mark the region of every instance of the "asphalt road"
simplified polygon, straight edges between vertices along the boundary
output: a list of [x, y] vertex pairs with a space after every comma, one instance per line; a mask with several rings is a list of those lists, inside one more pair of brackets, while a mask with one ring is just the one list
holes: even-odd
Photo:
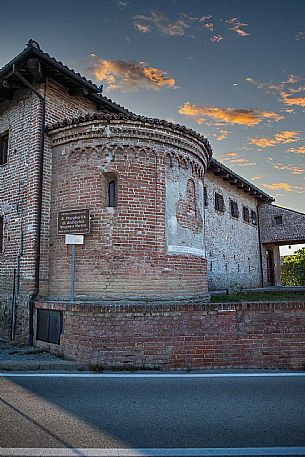
[[92, 375], [84, 376], [67, 374], [63, 377], [27, 376], [14, 377], [8, 374], [0, 378], [0, 448], [95, 448], [99, 449], [178, 448], [217, 448], [304, 447], [305, 456], [305, 376], [246, 376], [192, 377], [188, 375], [171, 376], [131, 375], [119, 376]]

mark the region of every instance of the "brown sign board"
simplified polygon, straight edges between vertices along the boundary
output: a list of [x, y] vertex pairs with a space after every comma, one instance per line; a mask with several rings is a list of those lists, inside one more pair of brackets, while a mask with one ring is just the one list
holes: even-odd
[[60, 235], [72, 234], [77, 235], [90, 234], [90, 213], [89, 209], [76, 209], [74, 210], [67, 210], [58, 212], [57, 229], [57, 234]]

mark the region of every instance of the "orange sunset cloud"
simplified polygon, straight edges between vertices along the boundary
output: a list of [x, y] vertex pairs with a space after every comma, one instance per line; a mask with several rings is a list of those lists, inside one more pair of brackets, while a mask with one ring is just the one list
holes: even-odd
[[263, 184], [264, 187], [269, 189], [273, 191], [280, 190], [291, 192], [301, 193], [305, 192], [305, 190], [303, 187], [295, 186], [292, 185], [286, 182], [281, 182], [279, 183], [267, 184]]
[[96, 80], [105, 82], [108, 90], [131, 91], [136, 91], [140, 89], [146, 89], [159, 90], [163, 87], [174, 88], [176, 87], [176, 83], [175, 79], [168, 76], [166, 72], [154, 67], [149, 67], [143, 62], [132, 62], [117, 60], [107, 60], [93, 54], [91, 54], [92, 63], [91, 66], [91, 70], [94, 74]]
[[217, 122], [250, 126], [254, 126], [260, 123], [264, 118], [276, 121], [283, 119], [283, 116], [273, 112], [268, 112], [257, 109], [248, 109], [220, 108], [212, 106], [203, 106], [191, 104], [189, 102], [185, 102], [183, 106], [179, 109], [179, 113], [188, 116], [193, 117], [198, 124], [204, 123], [205, 118], [210, 118]]
[[250, 139], [250, 144], [253, 144], [262, 148], [272, 147], [278, 144], [284, 144], [293, 142], [298, 141], [300, 140], [299, 133], [300, 132], [288, 131], [285, 131], [278, 133], [273, 137], [270, 138], [260, 137]]
[[288, 149], [288, 153], [289, 152], [300, 154], [305, 154], [305, 146], [299, 146], [301, 147], [293, 148]]

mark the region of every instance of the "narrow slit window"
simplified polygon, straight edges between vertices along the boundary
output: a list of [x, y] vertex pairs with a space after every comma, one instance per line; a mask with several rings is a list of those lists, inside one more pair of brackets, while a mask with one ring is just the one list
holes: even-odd
[[208, 205], [208, 198], [207, 187], [205, 187], [203, 188], [204, 194], [204, 206], [207, 207]]
[[0, 166], [4, 166], [7, 163], [8, 159], [8, 151], [9, 137], [8, 133], [6, 133], [1, 135], [0, 136]]
[[2, 216], [0, 216], [0, 253], [4, 252], [3, 251], [4, 232], [4, 217]]
[[116, 180], [112, 180], [108, 182], [108, 207], [115, 207], [116, 205]]
[[215, 210], [222, 212], [224, 212], [224, 198], [221, 194], [215, 193]]
[[250, 219], [249, 208], [245, 207], [243, 207], [243, 218], [245, 222], [249, 223]]
[[257, 214], [256, 212], [252, 210], [251, 213], [251, 221], [253, 225], [257, 225]]
[[237, 202], [233, 201], [234, 200], [230, 200], [230, 205], [231, 213], [232, 217], [237, 218], [239, 218], [239, 211]]

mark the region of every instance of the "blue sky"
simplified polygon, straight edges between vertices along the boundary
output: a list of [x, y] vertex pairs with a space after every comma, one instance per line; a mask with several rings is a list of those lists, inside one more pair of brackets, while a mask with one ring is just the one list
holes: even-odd
[[37, 1], [1, 0], [0, 67], [5, 64], [21, 51], [30, 38], [37, 40], [45, 51], [104, 87], [104, 94], [136, 113], [170, 120], [190, 127], [205, 135], [212, 145], [214, 157], [276, 198], [276, 204], [305, 212], [305, 132], [304, 121], [305, 99], [305, 0], [213, 0], [162, 0], [158, 1], [138, 0]]

